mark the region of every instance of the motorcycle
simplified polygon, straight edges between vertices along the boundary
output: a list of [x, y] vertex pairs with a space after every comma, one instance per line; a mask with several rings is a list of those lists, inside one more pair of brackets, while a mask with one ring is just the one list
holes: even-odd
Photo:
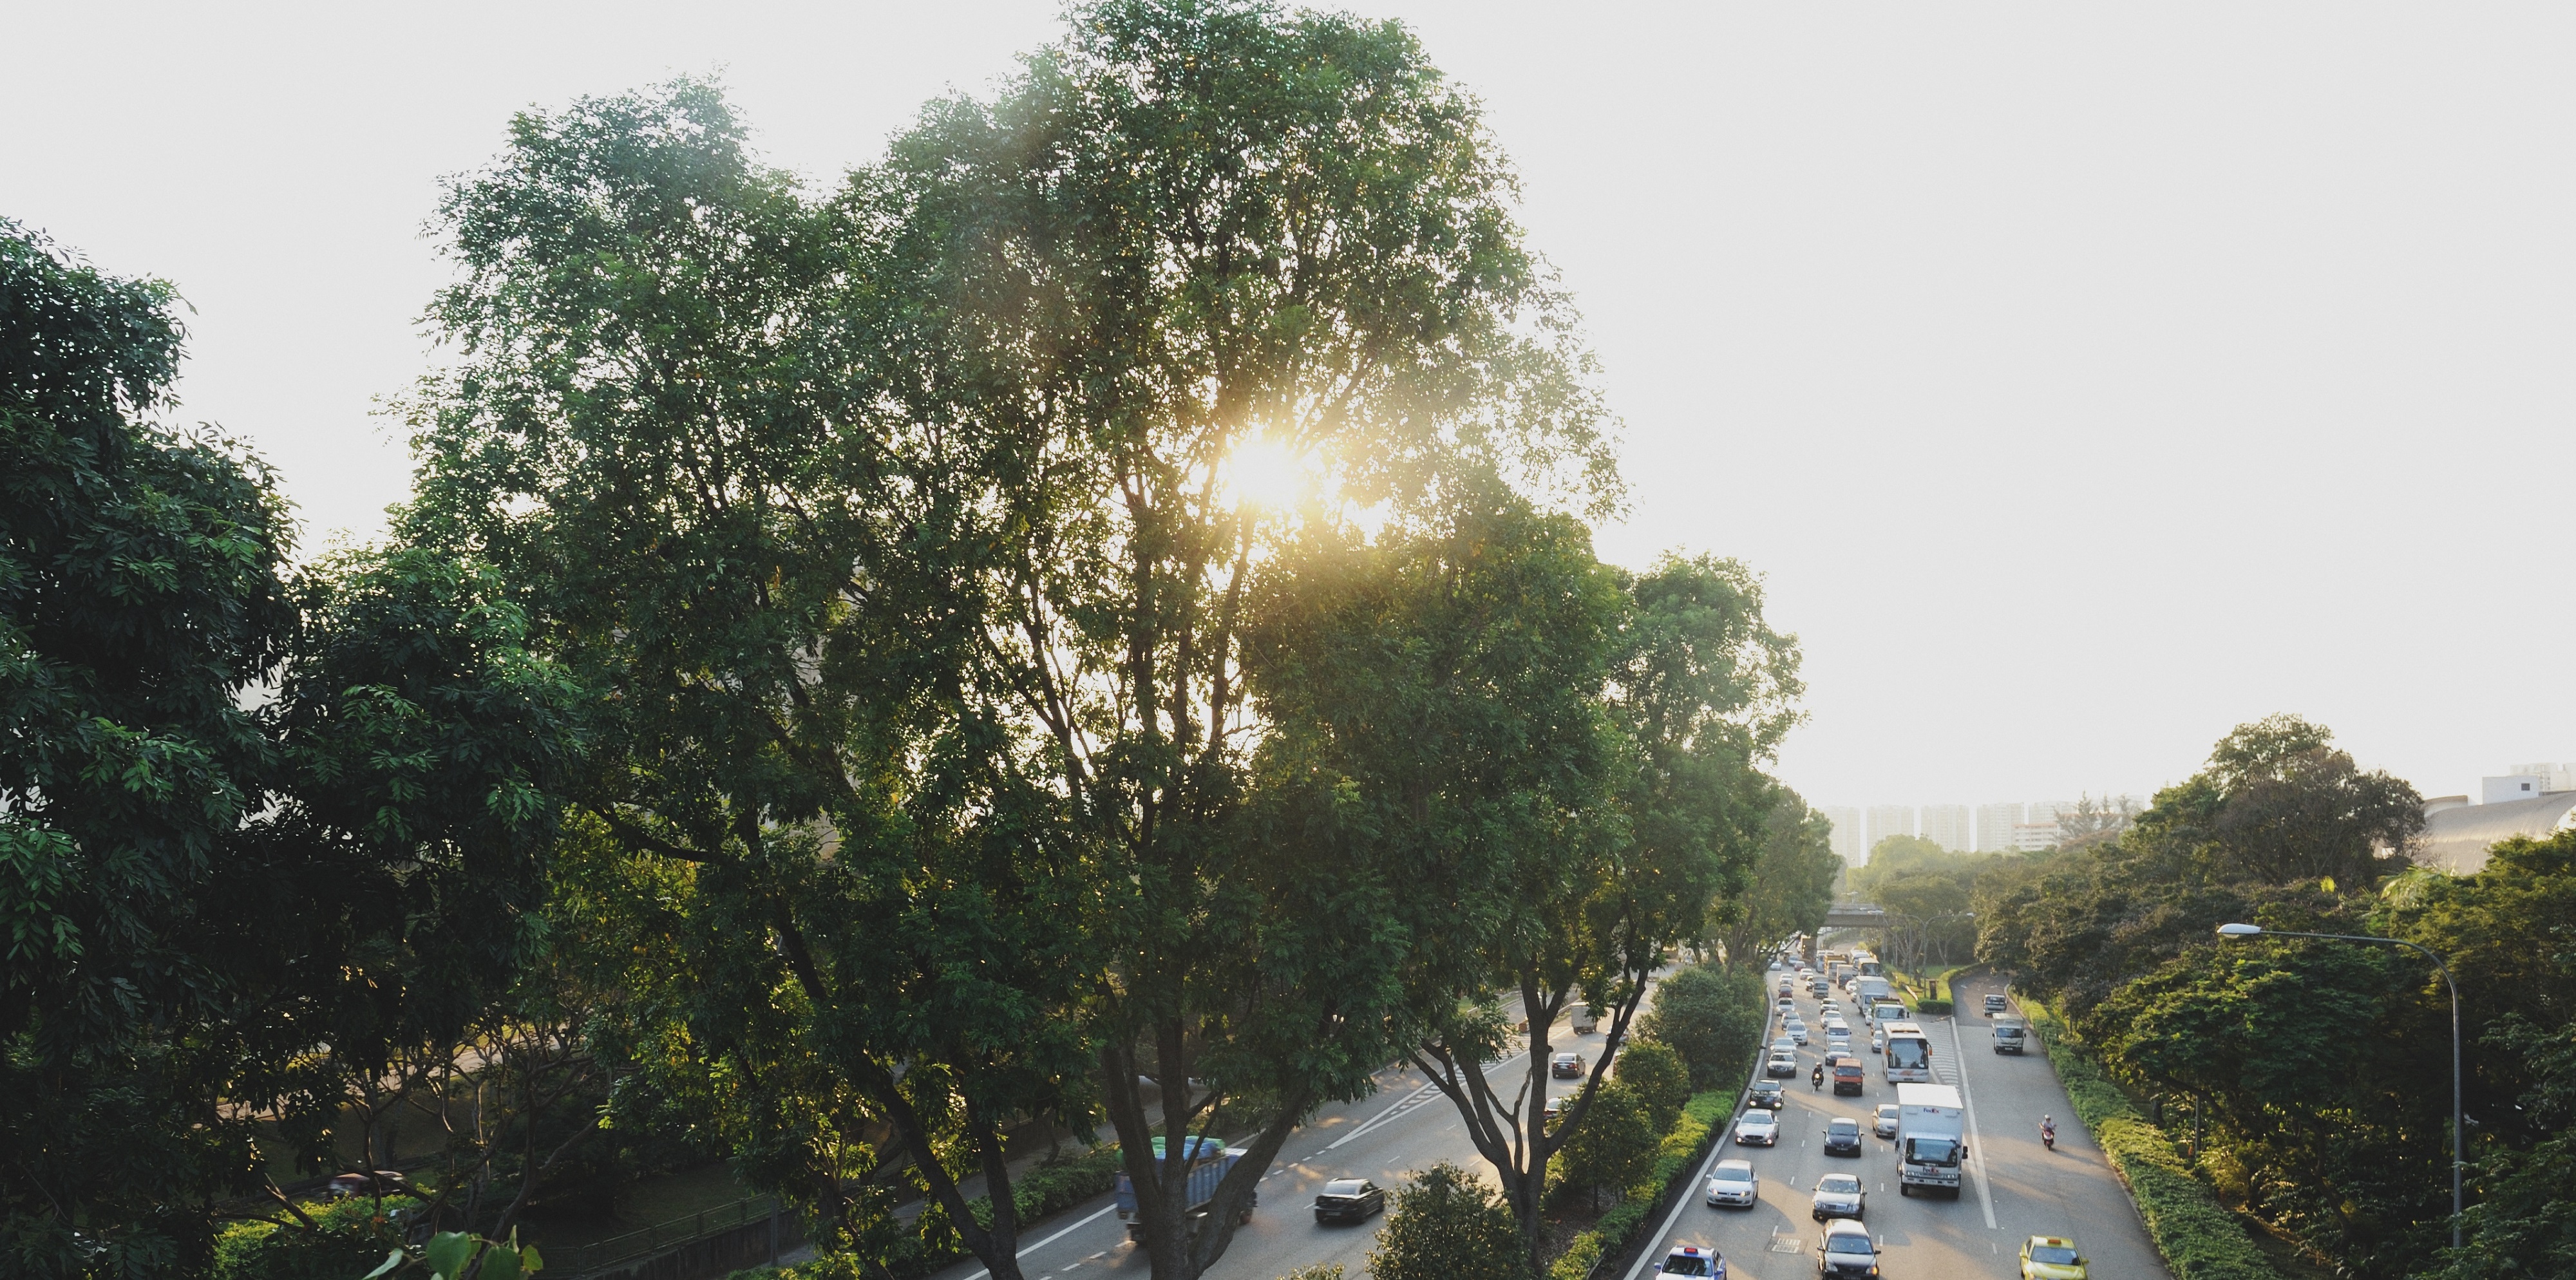
[[2044, 1145], [2048, 1150], [2053, 1151], [2056, 1131], [2053, 1124], [2044, 1124], [2041, 1128], [2041, 1135]]

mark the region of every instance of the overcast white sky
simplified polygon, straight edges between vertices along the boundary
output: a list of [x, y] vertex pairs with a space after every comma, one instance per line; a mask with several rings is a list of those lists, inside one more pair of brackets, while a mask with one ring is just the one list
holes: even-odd
[[[1443, 68], [1479, 93], [1526, 180], [1526, 226], [1580, 298], [1627, 431], [1632, 518], [1602, 536], [1606, 555], [1635, 564], [1675, 545], [1738, 556], [1768, 575], [1773, 619], [1804, 639], [1812, 718], [1784, 751], [1783, 774], [1817, 803], [1972, 802], [2149, 789], [2188, 774], [2232, 724], [2283, 709], [2328, 723], [2358, 757], [2440, 795], [2524, 760], [2576, 760], [2576, 235], [2576, 8], [2560, 4], [1861, 5], [1380, 3], [1350, 6], [1407, 20]], [[490, 158], [512, 110], [719, 69], [770, 158], [829, 183], [945, 88], [983, 89], [1057, 29], [1055, 3], [240, 5], [13, 5], [0, 111], [0, 208], [114, 271], [172, 279], [196, 309], [186, 411], [253, 440], [282, 470], [314, 543], [373, 533], [406, 484], [406, 458], [370, 408], [425, 367], [415, 316], [444, 273], [419, 234], [441, 178]]]

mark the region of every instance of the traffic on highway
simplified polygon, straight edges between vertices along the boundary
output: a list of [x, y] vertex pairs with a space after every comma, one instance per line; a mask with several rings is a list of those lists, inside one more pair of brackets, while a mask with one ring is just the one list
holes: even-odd
[[[1697, 1193], [1675, 1204], [1663, 1229], [1618, 1280], [1678, 1274], [1778, 1280], [1800, 1277], [2024, 1277], [2029, 1280], [2163, 1276], [2167, 1273], [2098, 1149], [2083, 1137], [2044, 1055], [2021, 1053], [2027, 1022], [2011, 1015], [2000, 980], [1963, 983], [1955, 994], [1961, 1016], [1921, 1016], [1851, 963], [1820, 970], [1789, 951], [1765, 975], [1774, 1003], [1761, 1077], [1703, 1168]], [[1985, 1012], [1988, 995], [2013, 1032], [2003, 1049]], [[2043, 1118], [2061, 1120], [2053, 1150], [2040, 1139]]]
[[[1764, 1070], [1660, 1231], [1623, 1267], [1602, 1269], [1592, 1280], [1637, 1280], [1676, 1275], [1786, 1280], [1805, 1276], [2120, 1278], [2166, 1276], [2124, 1192], [2073, 1117], [2043, 1053], [2000, 1052], [1982, 1000], [2002, 982], [1960, 984], [1960, 1018], [1921, 1017], [1876, 990], [1868, 995], [1785, 957], [1765, 978], [1775, 1001], [1785, 979], [1790, 993], [1771, 1013]], [[1210, 1273], [1211, 1280], [1270, 1280], [1306, 1266], [1340, 1264], [1349, 1280], [1362, 1280], [1386, 1204], [1414, 1171], [1441, 1160], [1482, 1168], [1452, 1106], [1415, 1071], [1389, 1068], [1372, 1097], [1327, 1108], [1301, 1129], [1261, 1184], [1260, 1206]], [[1146, 1262], [1104, 1200], [1030, 1231], [1021, 1264], [1031, 1278], [1146, 1274]], [[1591, 1060], [1604, 1050], [1603, 1037], [1557, 1026], [1549, 1050]], [[983, 1280], [982, 1268], [961, 1263], [939, 1280]], [[2039, 1140], [2043, 1115], [2061, 1121], [2053, 1151]], [[1521, 1071], [1517, 1055], [1487, 1067], [1496, 1077]], [[1895, 1074], [1922, 1079], [1889, 1080], [1890, 1035], [1900, 1047]], [[1551, 1074], [1551, 1087], [1572, 1091], [1582, 1083]], [[1775, 1051], [1789, 1055], [1785, 1071], [1771, 1068]], [[1856, 1088], [1838, 1066], [1859, 1066]]]

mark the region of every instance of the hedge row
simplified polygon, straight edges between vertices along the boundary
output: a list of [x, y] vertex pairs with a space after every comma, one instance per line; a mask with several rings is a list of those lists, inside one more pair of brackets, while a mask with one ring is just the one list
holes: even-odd
[[1721, 1135], [1741, 1092], [1741, 1082], [1733, 1089], [1695, 1093], [1660, 1143], [1658, 1159], [1651, 1174], [1634, 1188], [1590, 1230], [1578, 1234], [1549, 1268], [1549, 1280], [1584, 1280], [1604, 1254], [1620, 1249], [1663, 1201], [1663, 1192], [1694, 1172], [1714, 1136]]
[[2161, 1130], [2133, 1109], [2128, 1099], [2073, 1038], [2066, 1025], [2036, 1000], [2025, 997], [2021, 1005], [2035, 1027], [2080, 1120], [2087, 1126], [2130, 1191], [2151, 1238], [2177, 1280], [2279, 1280], [2279, 1276], [2246, 1233], [2244, 1226], [2190, 1170]]

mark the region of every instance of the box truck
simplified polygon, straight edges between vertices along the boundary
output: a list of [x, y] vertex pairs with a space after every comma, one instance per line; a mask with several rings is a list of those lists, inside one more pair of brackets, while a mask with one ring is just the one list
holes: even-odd
[[1909, 1083], [1898, 1085], [1899, 1130], [1896, 1142], [1901, 1195], [1913, 1195], [1917, 1188], [1930, 1188], [1956, 1198], [1961, 1190], [1961, 1172], [1967, 1152], [1963, 1103], [1955, 1086]]

